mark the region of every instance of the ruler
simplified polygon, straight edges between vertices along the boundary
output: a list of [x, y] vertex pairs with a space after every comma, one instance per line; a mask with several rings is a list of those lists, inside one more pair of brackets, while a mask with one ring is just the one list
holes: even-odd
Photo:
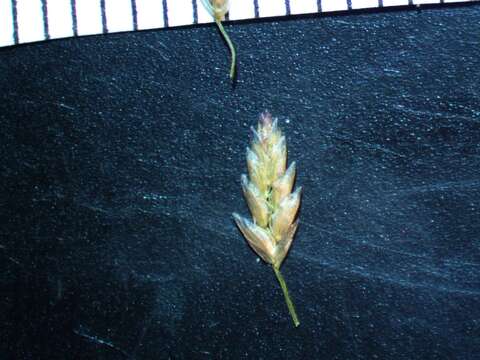
[[[203, 7], [200, 0], [0, 0], [0, 47], [60, 38], [164, 28], [190, 25], [212, 22], [212, 18]], [[230, 9], [226, 21], [285, 16], [341, 11], [353, 11], [357, 9], [403, 6], [416, 6], [426, 4], [436, 4], [470, 2], [479, 0], [230, 0]]]

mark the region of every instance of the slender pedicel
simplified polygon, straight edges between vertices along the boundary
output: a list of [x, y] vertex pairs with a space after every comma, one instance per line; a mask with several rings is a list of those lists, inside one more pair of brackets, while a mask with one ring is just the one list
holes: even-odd
[[219, 30], [227, 44], [231, 53], [230, 78], [233, 80], [235, 76], [236, 64], [236, 51], [234, 46], [231, 40], [223, 26], [222, 22], [225, 16], [229, 10], [229, 0], [202, 0], [202, 3], [206, 9], [214, 19], [217, 26]]
[[281, 266], [291, 246], [298, 224], [296, 218], [301, 199], [301, 187], [292, 192], [296, 173], [296, 166], [294, 162], [287, 168], [287, 151], [285, 138], [278, 127], [277, 120], [273, 120], [269, 112], [261, 115], [257, 129], [253, 131], [253, 139], [250, 148], [247, 148], [247, 164], [249, 176], [243, 174], [241, 178], [242, 189], [252, 216], [253, 222], [235, 213], [233, 215], [235, 222], [251, 247], [265, 262], [271, 264], [284, 295], [287, 306], [295, 327], [300, 324], [285, 281], [280, 271]]

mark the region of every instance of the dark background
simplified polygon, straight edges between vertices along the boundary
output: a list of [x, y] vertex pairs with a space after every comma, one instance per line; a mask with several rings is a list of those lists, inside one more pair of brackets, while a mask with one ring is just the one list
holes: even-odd
[[[238, 79], [233, 89], [228, 79], [228, 50], [213, 25], [72, 39], [0, 49], [0, 152], [1, 158], [0, 239], [0, 359], [247, 359], [479, 359], [480, 347], [480, 5], [364, 12], [233, 24], [226, 26], [239, 52]], [[233, 211], [248, 213], [240, 189], [239, 175], [246, 171], [245, 150], [249, 140], [249, 128], [265, 108], [277, 116], [287, 136], [290, 159], [298, 161], [298, 184], [304, 187], [300, 228], [283, 269], [302, 324], [295, 330], [272, 270], [256, 259], [230, 218]]]

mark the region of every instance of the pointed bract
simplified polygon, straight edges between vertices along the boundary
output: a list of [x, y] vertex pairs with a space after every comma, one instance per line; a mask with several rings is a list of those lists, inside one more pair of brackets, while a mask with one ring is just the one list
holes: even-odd
[[293, 222], [297, 213], [299, 207], [301, 194], [301, 186], [296, 191], [288, 196], [282, 200], [279, 206], [276, 210], [272, 216], [271, 223], [271, 230], [273, 235], [276, 240], [281, 240], [287, 230]]
[[260, 163], [263, 165], [267, 162], [269, 162], [269, 157], [268, 153], [269, 153], [268, 145], [266, 142], [262, 141], [262, 139], [259, 133], [252, 127], [251, 130], [253, 135], [253, 139], [251, 145], [251, 149], [256, 155]]
[[287, 170], [284, 175], [275, 181], [272, 185], [272, 193], [271, 197], [273, 204], [275, 208], [279, 205], [281, 201], [291, 193], [294, 184], [296, 172], [296, 163], [292, 162]]
[[261, 136], [262, 141], [267, 140], [270, 136], [273, 130], [273, 120], [271, 115], [269, 112], [265, 112], [261, 114], [261, 115], [257, 126], [259, 135]]
[[248, 206], [253, 217], [258, 225], [264, 228], [268, 225], [268, 215], [269, 217], [268, 207], [266, 201], [263, 197], [260, 192], [253, 183], [249, 182], [246, 175], [242, 175], [241, 180], [243, 192], [245, 197], [247, 201]]
[[274, 264], [279, 267], [280, 267], [283, 261], [288, 253], [297, 229], [298, 225], [298, 219], [290, 226], [287, 232], [284, 236], [278, 243], [275, 247]]
[[284, 174], [286, 170], [287, 158], [286, 140], [284, 136], [281, 136], [279, 140], [273, 145], [271, 150], [272, 174], [271, 173], [272, 178], [272, 182], [274, 181]]
[[265, 180], [264, 168], [262, 167], [258, 157], [255, 152], [254, 152], [249, 148], [247, 148], [247, 164], [248, 172], [251, 182], [258, 188], [261, 193], [265, 192], [267, 187], [264, 178]]
[[233, 216], [237, 225], [246, 239], [249, 244], [252, 248], [264, 261], [268, 263], [273, 264], [274, 258], [274, 245], [273, 240], [267, 231], [258, 226], [247, 219], [233, 212]]

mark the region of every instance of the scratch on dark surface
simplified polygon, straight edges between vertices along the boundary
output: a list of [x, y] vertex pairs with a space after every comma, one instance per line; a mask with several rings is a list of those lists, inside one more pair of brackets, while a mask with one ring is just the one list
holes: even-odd
[[398, 152], [393, 151], [378, 144], [374, 144], [363, 141], [356, 139], [352, 141], [361, 147], [368, 149], [381, 151], [382, 152], [404, 158], [406, 158], [406, 156]]
[[[176, 276], [174, 274], [170, 274], [165, 276], [152, 273], [144, 274], [139, 273], [132, 269], [130, 271], [132, 275], [136, 280], [144, 282], [149, 282], [161, 284], [166, 283], [177, 280]], [[164, 263], [160, 260], [157, 261], [137, 261], [137, 264], [147, 264], [151, 265]], [[126, 264], [121, 264], [120, 268], [125, 268]]]
[[402, 189], [391, 191], [387, 194], [394, 196], [401, 194], [402, 195], [407, 195], [411, 194], [428, 192], [445, 191], [452, 189], [474, 189], [480, 187], [480, 181], [476, 180], [466, 180], [462, 181], [447, 181], [425, 185], [418, 186], [414, 186]]
[[23, 266], [19, 261], [9, 256], [7, 258], [14, 263], [18, 265]]
[[379, 245], [368, 242], [355, 240], [353, 237], [345, 235], [341, 232], [336, 232], [330, 231], [323, 229], [319, 226], [307, 222], [303, 222], [302, 225], [312, 228], [316, 231], [325, 233], [331, 236], [336, 236], [349, 241], [349, 243], [353, 243], [360, 246], [365, 246], [377, 249], [384, 251], [406, 256], [418, 258], [422, 258], [424, 259], [429, 257], [426, 255], [421, 255], [404, 251], [390, 249], [384, 246]]
[[169, 195], [165, 195], [154, 193], [145, 193], [145, 194], [140, 196], [142, 199], [152, 201], [164, 200], [172, 198], [174, 198], [174, 196]]
[[[117, 91], [122, 92], [123, 90], [120, 84], [120, 82], [118, 78], [114, 77], [96, 76], [92, 75], [90, 78], [95, 81], [102, 84], [108, 88], [109, 90], [114, 89]], [[98, 110], [97, 114], [101, 116], [106, 114], [103, 112]]]
[[322, 133], [334, 139], [345, 141], [349, 143], [354, 144], [360, 147], [365, 149], [376, 150], [389, 154], [405, 158], [406, 156], [398, 152], [396, 152], [380, 145], [380, 144], [371, 143], [369, 142], [353, 138], [339, 133], [328, 131], [322, 131]]
[[131, 357], [135, 358], [137, 352], [142, 344], [143, 341], [152, 323], [153, 317], [150, 313], [147, 318], [144, 320], [143, 324], [142, 329], [139, 336], [138, 335], [138, 339], [137, 343], [134, 348]]
[[354, 313], [350, 311], [347, 304], [347, 300], [345, 300], [349, 297], [344, 295], [342, 303], [343, 301], [344, 313], [348, 315], [346, 316], [345, 317], [345, 324], [348, 330], [351, 339], [351, 343], [352, 343], [355, 350], [355, 353], [358, 353], [358, 345], [356, 339], [354, 326], [353, 326], [351, 318]]
[[99, 212], [107, 214], [110, 212], [108, 210], [103, 208], [99, 206], [92, 205], [83, 203], [79, 203], [79, 205], [95, 212]]
[[185, 167], [180, 167], [175, 165], [165, 164], [161, 166], [163, 167], [162, 168], [175, 170], [185, 172], [191, 174], [197, 174], [197, 170], [196, 172], [195, 169], [189, 169]]
[[[441, 261], [441, 265], [432, 264], [430, 255], [426, 254], [416, 254], [411, 252], [393, 249], [366, 241], [357, 240], [353, 237], [345, 235], [340, 232], [334, 232], [323, 229], [319, 226], [306, 222], [301, 224], [319, 232], [323, 232], [331, 236], [340, 237], [345, 240], [351, 245], [376, 249], [385, 253], [389, 253], [417, 259], [423, 259], [423, 265], [417, 266], [419, 264], [410, 263], [409, 266], [413, 271], [417, 271], [445, 279], [451, 279], [452, 275], [451, 271], [454, 271], [455, 267], [461, 267], [463, 271], [465, 267], [479, 268], [480, 264], [473, 262], [465, 262], [446, 259]], [[332, 263], [326, 260], [321, 261], [316, 258], [315, 262], [337, 270], [350, 272], [356, 274], [369, 278], [376, 278], [404, 286], [426, 288], [431, 288], [440, 291], [460, 293], [470, 295], [478, 295], [480, 292], [467, 290], [461, 288], [444, 286], [443, 285], [437, 286], [420, 282], [414, 282], [401, 278], [402, 273], [397, 273], [390, 275], [388, 272], [384, 273], [380, 273], [373, 271], [369, 271], [362, 267], [352, 264], [346, 265], [343, 263]], [[408, 278], [408, 274], [403, 271], [404, 278]], [[298, 252], [300, 256], [304, 257], [303, 252]], [[315, 258], [306, 255], [310, 260]]]
[[428, 255], [421, 255], [409, 252], [397, 250], [390, 249], [387, 247], [369, 243], [362, 243], [362, 245], [378, 249], [379, 250], [404, 256], [417, 258], [424, 259], [428, 259]]
[[70, 110], [76, 110], [75, 108], [71, 106], [61, 102], [55, 102], [54, 104], [59, 107], [64, 108]]
[[156, 53], [161, 56], [163, 60], [168, 61], [171, 59], [167, 56], [161, 51], [156, 47], [152, 46], [154, 45], [147, 44], [146, 47], [152, 50]]
[[457, 114], [451, 114], [445, 113], [426, 110], [425, 109], [419, 110], [409, 108], [402, 105], [395, 105], [394, 108], [401, 111], [402, 112], [413, 115], [417, 116], [424, 115], [424, 116], [441, 118], [450, 119], [456, 119], [468, 121], [478, 122], [479, 120], [474, 117], [470, 117], [464, 116]]
[[128, 353], [112, 343], [112, 342], [100, 338], [92, 334], [85, 330], [83, 326], [81, 326], [77, 329], [74, 329], [73, 332], [77, 335], [84, 338], [93, 343], [96, 344], [111, 348], [112, 349], [124, 355], [124, 356], [129, 359], [133, 358]]
[[460, 289], [460, 288], [441, 286], [436, 286], [424, 283], [411, 281], [398, 278], [396, 280], [393, 276], [389, 276], [367, 271], [362, 267], [361, 269], [357, 269], [353, 266], [348, 267], [341, 264], [337, 264], [327, 261], [297, 250], [296, 254], [300, 256], [314, 265], [322, 266], [333, 269], [337, 271], [358, 275], [362, 277], [379, 280], [406, 287], [433, 290], [441, 292], [451, 293], [472, 296], [480, 296], [480, 291], [475, 291]]
[[446, 260], [444, 262], [449, 265], [454, 266], [465, 267], [463, 266], [480, 267], [480, 263], [474, 263], [466, 261], [465, 261]]
[[[14, 263], [23, 267], [23, 264], [19, 262], [19, 261], [12, 257], [8, 256], [7, 255], [7, 259], [8, 259]], [[0, 249], [6, 250], [6, 247], [2, 245], [0, 245]]]

